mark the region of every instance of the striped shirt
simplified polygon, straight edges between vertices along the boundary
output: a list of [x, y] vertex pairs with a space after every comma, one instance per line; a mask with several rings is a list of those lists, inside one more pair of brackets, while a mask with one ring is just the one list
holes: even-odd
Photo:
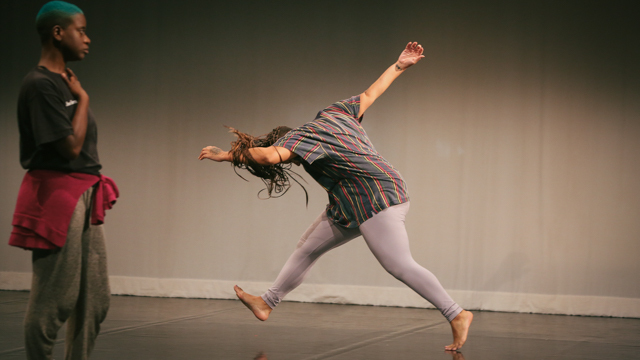
[[360, 96], [355, 96], [331, 105], [318, 113], [315, 120], [288, 132], [273, 145], [286, 148], [302, 158], [304, 169], [328, 192], [329, 200], [327, 214], [336, 224], [349, 228], [357, 227], [375, 214], [391, 206], [403, 203], [409, 200], [405, 182], [399, 172], [377, 152], [357, 118], [360, 105]]

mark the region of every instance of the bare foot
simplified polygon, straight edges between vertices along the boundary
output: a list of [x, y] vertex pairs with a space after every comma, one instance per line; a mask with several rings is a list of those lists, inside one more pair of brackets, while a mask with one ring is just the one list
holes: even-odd
[[235, 285], [234, 289], [238, 298], [242, 301], [245, 306], [250, 309], [259, 320], [264, 321], [268, 319], [269, 315], [272, 310], [260, 296], [254, 296], [244, 292], [239, 286]]
[[453, 343], [447, 346], [445, 346], [445, 350], [454, 351], [460, 349], [466, 341], [470, 325], [473, 319], [473, 314], [468, 311], [464, 310], [454, 318], [450, 323], [452, 329], [453, 339]]

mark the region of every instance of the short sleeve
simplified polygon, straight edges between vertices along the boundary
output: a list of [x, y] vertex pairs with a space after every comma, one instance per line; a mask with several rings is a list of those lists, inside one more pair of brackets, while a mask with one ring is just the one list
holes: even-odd
[[[32, 92], [29, 94], [28, 105], [29, 117], [31, 120], [31, 126], [35, 140], [37, 146], [46, 143], [61, 139], [73, 133], [72, 123], [67, 108], [67, 104], [61, 94], [53, 83], [47, 79], [41, 79], [33, 84]], [[68, 104], [72, 107], [76, 104]]]
[[357, 95], [341, 101], [337, 103], [346, 113], [355, 119], [359, 121], [358, 115], [360, 108], [360, 95]]
[[283, 147], [289, 150], [304, 159], [307, 163], [311, 164], [315, 161], [325, 156], [325, 153], [321, 142], [314, 138], [309, 131], [305, 130], [304, 126], [290, 131], [277, 141], [273, 146]]

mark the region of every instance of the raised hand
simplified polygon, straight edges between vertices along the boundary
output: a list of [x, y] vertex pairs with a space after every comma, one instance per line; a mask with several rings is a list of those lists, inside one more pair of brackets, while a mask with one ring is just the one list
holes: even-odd
[[416, 64], [416, 63], [426, 56], [422, 55], [424, 48], [416, 42], [409, 42], [406, 47], [401, 54], [396, 64], [396, 69], [400, 71], [404, 70], [409, 67]]
[[364, 92], [360, 96], [360, 109], [358, 115], [359, 119], [364, 113], [382, 93], [384, 93], [393, 81], [409, 67], [415, 64], [426, 56], [422, 55], [424, 49], [417, 42], [409, 42], [399, 57], [396, 63], [388, 67], [382, 75]]

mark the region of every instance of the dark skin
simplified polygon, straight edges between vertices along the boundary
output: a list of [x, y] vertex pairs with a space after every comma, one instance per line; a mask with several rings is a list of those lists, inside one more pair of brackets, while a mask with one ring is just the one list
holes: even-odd
[[69, 160], [75, 160], [79, 155], [84, 143], [87, 127], [89, 100], [89, 96], [82, 87], [79, 80], [72, 70], [67, 68], [67, 62], [83, 60], [88, 52], [90, 40], [86, 34], [86, 20], [84, 14], [77, 14], [71, 17], [72, 21], [66, 28], [56, 24], [52, 29], [52, 36], [42, 45], [41, 56], [38, 66], [44, 67], [52, 72], [60, 74], [72, 93], [78, 101], [75, 113], [72, 120], [73, 134], [55, 142], [54, 147], [62, 156]]

